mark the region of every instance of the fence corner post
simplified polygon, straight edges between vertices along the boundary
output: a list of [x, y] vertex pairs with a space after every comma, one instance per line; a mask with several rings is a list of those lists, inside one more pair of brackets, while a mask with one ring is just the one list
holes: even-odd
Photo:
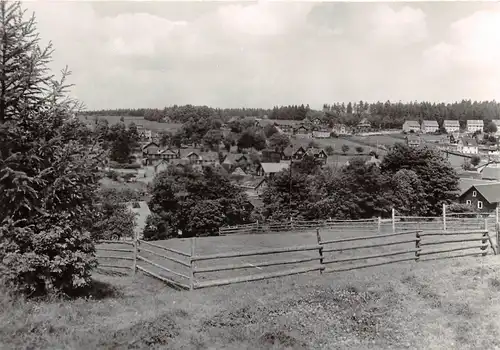
[[381, 228], [382, 220], [380, 216], [378, 218], [378, 230], [377, 228], [379, 235], [381, 232]]
[[442, 208], [443, 227], [444, 232], [445, 231], [447, 230], [446, 223], [446, 205], [447, 204], [443, 203]]
[[395, 210], [396, 209], [392, 208], [392, 230], [394, 234], [396, 232], [395, 225]]
[[190, 261], [190, 289], [191, 291], [194, 290], [194, 286], [195, 282], [194, 277], [195, 279], [194, 264], [193, 257], [195, 256], [195, 252], [196, 246], [195, 248], [196, 242], [196, 238], [195, 236], [191, 238]]
[[133, 249], [134, 251], [133, 262], [132, 271], [132, 275], [136, 276], [135, 275], [137, 270], [137, 259], [139, 247], [138, 249], [139, 242], [138, 233], [135, 229], [134, 231]]
[[420, 253], [421, 247], [420, 249], [421, 239], [421, 234], [420, 236], [421, 231], [417, 230], [416, 233], [415, 250], [415, 261], [418, 262], [420, 258]]
[[[323, 247], [321, 244], [321, 238], [319, 228], [316, 228], [316, 232], [317, 242], [319, 246], [319, 257], [320, 265], [324, 266], [323, 265]], [[320, 275], [324, 272], [322, 271], [324, 270], [320, 269]]]

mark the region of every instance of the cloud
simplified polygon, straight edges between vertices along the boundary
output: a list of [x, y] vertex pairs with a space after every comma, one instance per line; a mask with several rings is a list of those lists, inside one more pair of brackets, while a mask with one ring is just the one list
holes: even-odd
[[426, 15], [422, 10], [406, 6], [399, 10], [396, 10], [387, 5], [381, 5], [370, 15], [370, 23], [372, 27], [371, 36], [377, 43], [385, 43], [401, 45], [410, 45], [424, 40], [428, 34], [427, 30]]
[[449, 29], [447, 40], [442, 41], [427, 49], [423, 53], [424, 65], [428, 77], [435, 77], [446, 80], [455, 75], [455, 83], [446, 89], [471, 91], [470, 98], [498, 99], [500, 91], [500, 10], [497, 11], [478, 11], [469, 16], [451, 23]]
[[[161, 107], [174, 104], [204, 104], [222, 107], [254, 106], [269, 107], [274, 105], [308, 103], [318, 109], [325, 102], [367, 100], [461, 99], [478, 93], [475, 86], [496, 87], [490, 76], [476, 73], [488, 65], [491, 72], [496, 70], [493, 60], [498, 58], [497, 48], [492, 47], [498, 36], [492, 35], [485, 23], [498, 26], [498, 15], [487, 11], [462, 19], [451, 16], [443, 26], [442, 14], [454, 13], [455, 4], [397, 5], [296, 2], [221, 3], [117, 2], [49, 2], [25, 2], [27, 10], [36, 12], [39, 30], [44, 41], [52, 40], [56, 50], [51, 67], [60, 71], [67, 63], [72, 71], [73, 94], [92, 108]], [[437, 89], [439, 83], [458, 88]], [[459, 55], [462, 50], [468, 54]]]

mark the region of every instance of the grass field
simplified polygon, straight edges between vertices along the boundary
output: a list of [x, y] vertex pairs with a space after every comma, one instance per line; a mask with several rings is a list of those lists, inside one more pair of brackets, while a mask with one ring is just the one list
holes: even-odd
[[178, 292], [167, 288], [161, 283], [139, 274], [136, 278], [96, 274], [95, 298], [68, 301], [29, 302], [0, 294], [0, 349], [251, 349], [478, 349], [494, 349], [500, 347], [500, 266], [496, 256], [482, 259], [469, 258], [409, 265], [391, 265], [381, 268], [326, 275], [312, 274], [188, 292]]
[[[124, 116], [124, 121], [127, 126], [131, 121], [138, 125], [143, 125], [147, 129], [155, 131], [160, 131], [164, 130], [175, 131], [183, 125], [179, 123], [160, 123], [152, 121], [146, 120], [141, 117], [132, 117]], [[118, 123], [120, 120], [121, 116], [100, 115], [96, 118], [109, 120], [108, 121], [110, 125]], [[96, 116], [87, 116], [88, 120], [93, 120]], [[78, 117], [82, 120], [85, 120], [85, 116]]]

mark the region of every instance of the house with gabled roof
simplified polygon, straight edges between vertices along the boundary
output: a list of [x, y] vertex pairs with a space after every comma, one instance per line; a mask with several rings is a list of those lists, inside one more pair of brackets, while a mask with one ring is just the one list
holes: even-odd
[[467, 120], [467, 132], [472, 133], [478, 131], [482, 132], [484, 128], [484, 121], [482, 120]]
[[443, 121], [443, 127], [447, 133], [452, 133], [459, 132], [460, 130], [460, 125], [458, 120], [450, 120], [448, 119]]
[[165, 148], [167, 149], [160, 149], [158, 152], [159, 158], [165, 160], [177, 159], [180, 158], [180, 151], [178, 150], [176, 151], [169, 148]]
[[421, 127], [418, 121], [414, 120], [407, 120], [403, 123], [402, 130], [403, 132], [408, 133], [412, 132], [416, 133], [420, 131], [421, 129]]
[[247, 175], [245, 171], [240, 167], [236, 167], [232, 172], [231, 175], [234, 175], [243, 176]]
[[464, 204], [468, 205], [480, 212], [492, 212], [496, 210], [500, 201], [500, 182], [487, 183], [473, 185], [459, 196], [459, 201]]
[[477, 141], [473, 138], [464, 136], [459, 139], [457, 145], [457, 151], [461, 153], [468, 154], [478, 154], [478, 146]]
[[154, 142], [150, 141], [152, 142], [149, 142], [142, 147], [142, 152], [144, 157], [155, 155], [157, 155], [159, 150], [159, 146], [158, 143]]
[[287, 163], [260, 163], [258, 167], [257, 168], [257, 175], [259, 176], [263, 176], [268, 178], [272, 178], [275, 174], [280, 172], [281, 171], [289, 168], [289, 164]]
[[423, 120], [421, 126], [421, 131], [424, 133], [434, 133], [438, 131], [439, 129], [439, 125], [437, 121], [435, 120]]
[[371, 124], [367, 118], [362, 118], [362, 120], [358, 123], [357, 128], [360, 131], [369, 131], [371, 128]]
[[303, 138], [310, 138], [312, 137], [312, 133], [310, 129], [304, 125], [297, 126], [299, 127], [294, 128], [294, 132], [293, 132], [296, 137]]
[[422, 143], [421, 139], [419, 136], [409, 134], [406, 138], [407, 145], [410, 147], [419, 147]]
[[326, 164], [328, 157], [328, 156], [324, 150], [322, 149], [310, 147], [306, 150], [306, 154], [307, 154], [314, 157], [315, 159], [319, 160], [322, 164]]

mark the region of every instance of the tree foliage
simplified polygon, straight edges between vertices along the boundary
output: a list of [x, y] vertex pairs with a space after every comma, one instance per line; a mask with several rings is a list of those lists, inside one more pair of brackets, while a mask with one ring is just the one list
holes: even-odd
[[8, 285], [19, 291], [31, 294], [42, 294], [52, 292], [67, 292], [88, 286], [92, 269], [95, 265], [94, 247], [90, 232], [95, 213], [94, 203], [98, 184], [97, 167], [99, 160], [88, 148], [90, 140], [84, 135], [80, 135], [81, 125], [73, 116], [78, 105], [64, 96], [67, 86], [65, 79], [69, 72], [64, 70], [62, 80], [56, 81], [46, 67], [51, 57], [51, 47], [40, 49], [33, 16], [25, 21], [20, 3], [0, 1], [0, 26], [2, 30], [0, 58], [5, 64], [0, 67], [0, 151], [0, 196], [2, 203], [0, 210], [0, 274]]
[[[176, 232], [180, 230], [184, 236], [192, 236], [202, 234], [215, 234], [221, 225], [232, 225], [245, 223], [249, 222], [251, 211], [248, 207], [246, 195], [238, 188], [230, 182], [229, 178], [217, 169], [210, 167], [205, 167], [202, 173], [195, 171], [187, 166], [183, 169], [172, 167], [157, 175], [153, 181], [152, 196], [149, 206], [152, 213], [157, 215], [151, 218], [152, 222], [161, 222], [162, 226], [156, 231], [169, 232]], [[152, 232], [156, 232], [153, 228], [147, 228]]]

